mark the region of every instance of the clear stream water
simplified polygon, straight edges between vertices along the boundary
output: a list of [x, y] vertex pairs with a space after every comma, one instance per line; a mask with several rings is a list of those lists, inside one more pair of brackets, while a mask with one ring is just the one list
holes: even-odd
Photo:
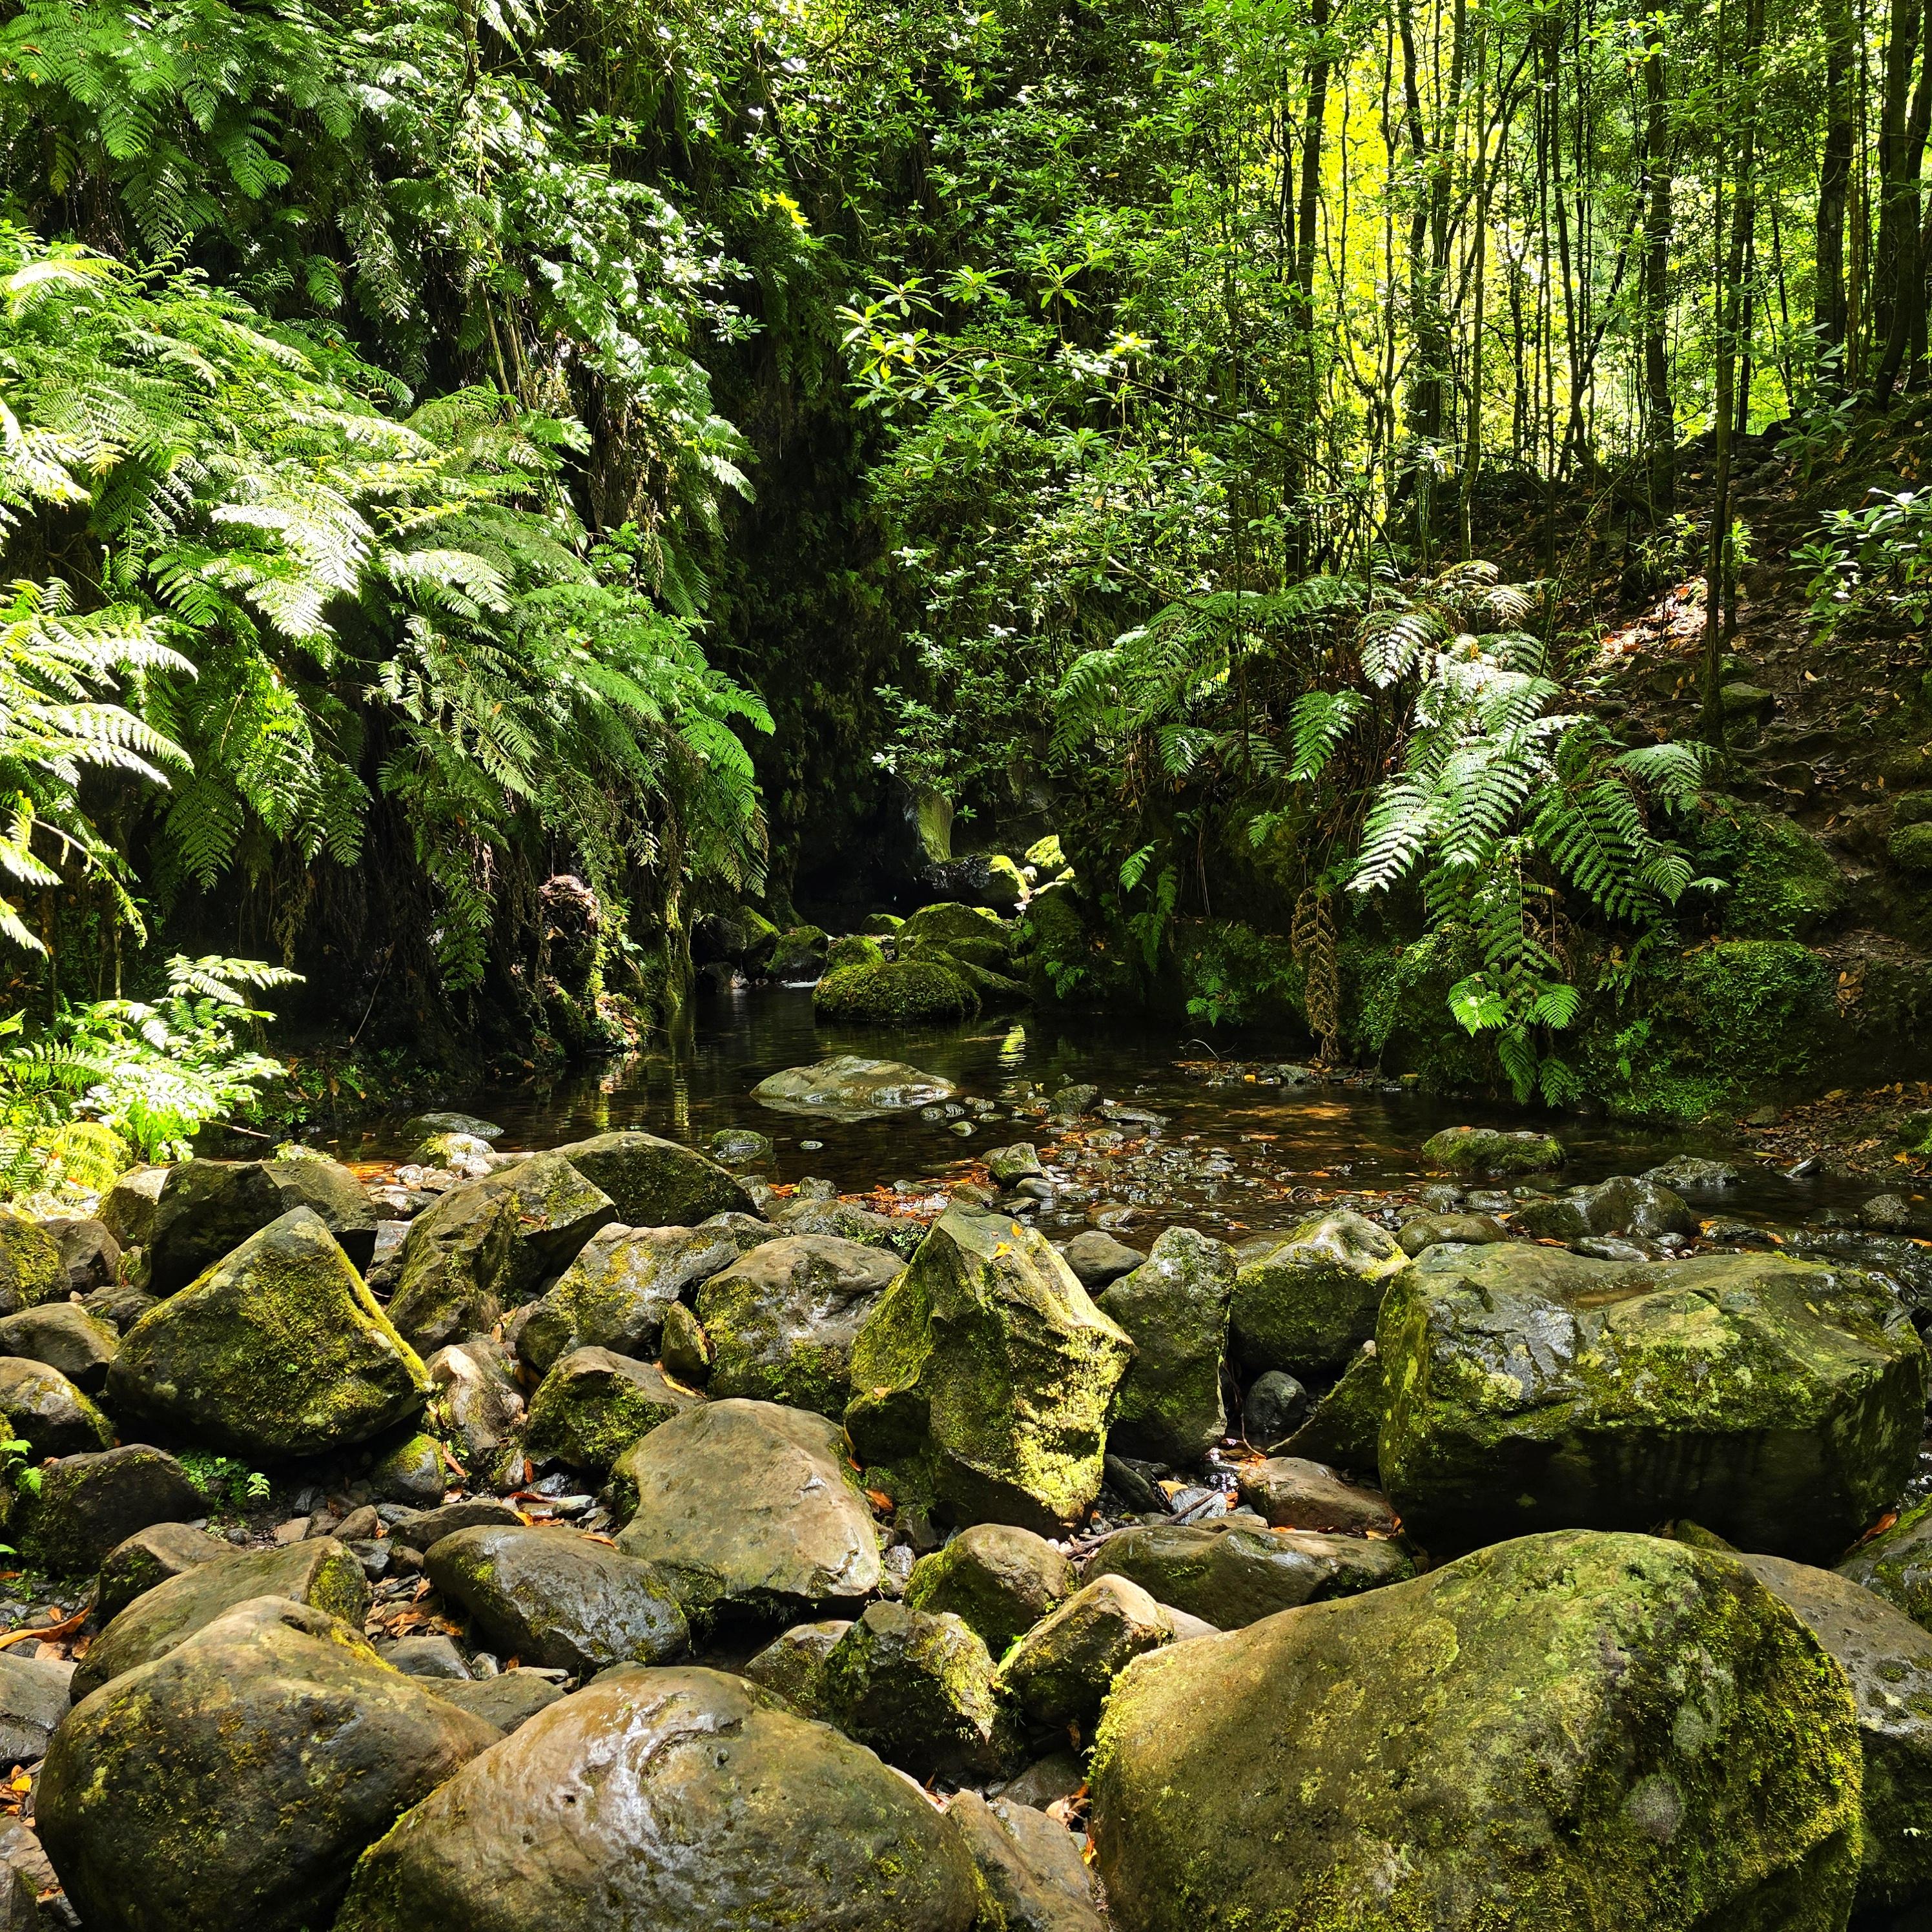
[[[1026, 1014], [941, 1028], [843, 1030], [817, 1022], [808, 987], [765, 987], [701, 1000], [682, 1039], [553, 1082], [482, 1088], [454, 1102], [502, 1126], [500, 1149], [542, 1148], [600, 1132], [635, 1126], [700, 1146], [721, 1126], [754, 1126], [776, 1142], [777, 1181], [821, 1176], [849, 1194], [909, 1183], [919, 1192], [970, 1173], [976, 1154], [1015, 1141], [1059, 1142], [1079, 1186], [1136, 1209], [1125, 1237], [1138, 1246], [1163, 1226], [1184, 1223], [1234, 1235], [1291, 1226], [1328, 1198], [1410, 1191], [1427, 1178], [1419, 1149], [1432, 1132], [1458, 1123], [1550, 1126], [1548, 1118], [1435, 1099], [1384, 1083], [1303, 1087], [1204, 1084], [1180, 1071], [1180, 1062], [1214, 1058], [1218, 1048], [1184, 1033], [1118, 1019]], [[960, 1138], [950, 1122], [903, 1114], [854, 1122], [806, 1118], [769, 1111], [749, 1096], [766, 1075], [841, 1052], [904, 1060], [954, 1082], [964, 1096], [1012, 1106], [1025, 1094], [1077, 1080], [1098, 1084], [1107, 1100], [1167, 1117], [1150, 1139], [1133, 1124], [1084, 1121], [1076, 1135], [1055, 1136], [1038, 1120], [1008, 1117]], [[1553, 1124], [1570, 1155], [1566, 1181], [1640, 1171], [1681, 1151], [1722, 1154], [1744, 1171], [1742, 1185], [1725, 1193], [1723, 1210], [1788, 1223], [1826, 1204], [1850, 1206], [1876, 1190], [1871, 1182], [1792, 1181], [1690, 1131], [1656, 1132], [1612, 1121], [1571, 1119]], [[397, 1120], [338, 1143], [345, 1159], [398, 1158], [411, 1151]], [[1294, 1041], [1249, 1035], [1220, 1055], [1264, 1062], [1299, 1058]], [[1042, 1219], [1048, 1227], [1084, 1221], [1088, 1203], [1078, 1200]]]

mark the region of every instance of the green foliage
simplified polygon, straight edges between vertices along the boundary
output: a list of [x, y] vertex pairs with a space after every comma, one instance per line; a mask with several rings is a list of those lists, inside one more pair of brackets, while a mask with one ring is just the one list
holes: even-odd
[[1794, 553], [1796, 560], [1812, 572], [1807, 588], [1813, 618], [1827, 632], [1850, 619], [1882, 617], [1914, 627], [1924, 624], [1932, 600], [1932, 490], [1894, 491], [1874, 489], [1861, 508], [1829, 510], [1810, 542]]
[[269, 1478], [233, 1458], [207, 1450], [185, 1449], [177, 1457], [190, 1480], [208, 1501], [212, 1515], [239, 1516], [250, 1505], [266, 1502], [272, 1491]]
[[1236, 921], [1204, 921], [1186, 922], [1176, 934], [1175, 958], [1190, 1019], [1211, 1027], [1270, 1022], [1306, 1023], [1304, 973], [1287, 940]]

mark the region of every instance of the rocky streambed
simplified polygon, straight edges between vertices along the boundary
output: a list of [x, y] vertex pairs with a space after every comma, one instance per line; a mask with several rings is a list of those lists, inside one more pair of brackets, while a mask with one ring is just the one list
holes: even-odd
[[[1416, 1150], [1416, 1185], [1278, 1194], [1266, 1232], [1178, 1224], [1157, 1203], [1162, 1173], [1216, 1156], [1172, 1142], [1158, 1110], [1086, 1081], [984, 1099], [916, 1066], [847, 1058], [774, 1071], [700, 1146], [628, 1129], [510, 1153], [490, 1121], [444, 1115], [415, 1122], [408, 1160], [356, 1171], [310, 1154], [134, 1171], [81, 1220], [0, 1215], [0, 1405], [10, 1469], [0, 1658], [0, 1923], [158, 1932], [826, 1928], [826, 1932], [1172, 1932], [1259, 1928], [1905, 1928], [1932, 1910], [1932, 1509], [1919, 1504], [1932, 1285], [1916, 1203], [1892, 1194], [1788, 1224], [1732, 1212], [1736, 1177], [1706, 1160], [1567, 1185], [1564, 1150], [1542, 1134], [1452, 1127]], [[951, 1169], [866, 1191], [772, 1175], [781, 1123], [911, 1122], [971, 1142]]]

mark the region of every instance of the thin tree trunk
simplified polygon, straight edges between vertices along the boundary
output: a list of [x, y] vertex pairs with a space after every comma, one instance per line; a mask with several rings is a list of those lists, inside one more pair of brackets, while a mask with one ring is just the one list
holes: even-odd
[[1820, 359], [1819, 388], [1827, 395], [1843, 394], [1846, 373], [1844, 366], [1848, 314], [1845, 272], [1845, 230], [1853, 155], [1853, 109], [1852, 106], [1853, 22], [1851, 0], [1822, 0], [1822, 16], [1826, 34], [1826, 123], [1820, 156], [1816, 217], [1814, 323]]
[[1646, 105], [1644, 158], [1647, 188], [1644, 265], [1642, 278], [1643, 350], [1648, 486], [1652, 522], [1659, 524], [1674, 512], [1676, 504], [1675, 422], [1666, 341], [1672, 187], [1665, 59], [1660, 20], [1654, 18], [1647, 25], [1651, 36], [1643, 64]]

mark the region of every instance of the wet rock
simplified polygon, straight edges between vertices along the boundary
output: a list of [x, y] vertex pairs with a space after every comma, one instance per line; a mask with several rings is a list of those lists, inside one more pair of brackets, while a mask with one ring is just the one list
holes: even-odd
[[35, 1764], [44, 1756], [50, 1736], [70, 1707], [71, 1664], [27, 1658], [15, 1652], [0, 1652], [0, 1769]]
[[72, 1713], [52, 1741], [38, 1790], [37, 1822], [63, 1881], [91, 1932], [291, 1932], [330, 1924], [358, 1855], [403, 1812], [500, 1738], [496, 1730], [379, 1662], [359, 1635], [315, 1610], [271, 1598], [238, 1607], [158, 1659], [126, 1673]]
[[244, 1162], [192, 1160], [169, 1169], [156, 1201], [150, 1238], [146, 1244], [152, 1268], [152, 1292], [165, 1297], [185, 1286], [257, 1232], [297, 1209], [307, 1209], [319, 1219], [359, 1270], [373, 1257], [376, 1220], [365, 1191], [346, 1167], [332, 1161], [310, 1158]]
[[624, 1454], [614, 1471], [614, 1485], [636, 1498], [634, 1515], [616, 1539], [618, 1548], [659, 1568], [689, 1615], [724, 1609], [793, 1616], [821, 1604], [863, 1598], [877, 1588], [880, 1574], [878, 1543], [869, 1508], [850, 1467], [844, 1438], [835, 1423], [808, 1411], [731, 1399], [702, 1405], [658, 1427]]
[[76, 1667], [74, 1690], [79, 1700], [117, 1678], [164, 1656], [192, 1636], [256, 1598], [272, 1598], [306, 1605], [359, 1631], [371, 1598], [362, 1567], [346, 1545], [332, 1538], [320, 1538], [268, 1549], [242, 1551], [190, 1566], [136, 1597], [114, 1617]]
[[742, 905], [704, 915], [696, 922], [693, 933], [693, 954], [700, 964], [726, 963], [749, 973], [763, 973], [780, 936], [778, 927], [754, 908]]
[[1106, 1483], [1131, 1512], [1166, 1515], [1170, 1511], [1168, 1499], [1158, 1480], [1162, 1472], [1160, 1465], [1136, 1462], [1109, 1453], [1104, 1460]]
[[1044, 1174], [1037, 1148], [1030, 1143], [1018, 1143], [988, 1150], [982, 1158], [993, 1184], [1003, 1189], [1011, 1189], [1024, 1179]]
[[1236, 1271], [1234, 1252], [1225, 1243], [1186, 1228], [1169, 1228], [1159, 1237], [1146, 1262], [1102, 1292], [1095, 1304], [1130, 1337], [1136, 1351], [1118, 1390], [1109, 1428], [1109, 1444], [1120, 1453], [1182, 1466], [1191, 1464], [1222, 1439], [1228, 1426], [1222, 1391], [1222, 1372]]
[[558, 1153], [539, 1154], [453, 1188], [412, 1222], [398, 1256], [398, 1286], [389, 1310], [398, 1329], [418, 1347], [432, 1349], [490, 1328], [507, 1309], [526, 1301], [544, 1277], [562, 1270], [598, 1229], [619, 1218], [608, 1196]]
[[848, 1620], [830, 1620], [794, 1625], [747, 1662], [742, 1673], [750, 1681], [784, 1697], [808, 1715], [818, 1715], [815, 1687], [818, 1669], [853, 1624]]
[[1929, 1630], [1932, 1630], [1932, 1499], [1928, 1499], [1903, 1512], [1892, 1526], [1862, 1543], [1837, 1566], [1837, 1574], [1876, 1593]]
[[1126, 1335], [1094, 1306], [1063, 1260], [1039, 1233], [1007, 1217], [952, 1207], [942, 1216], [862, 1329], [854, 1353], [847, 1430], [864, 1462], [904, 1468], [960, 1519], [1010, 1521], [1046, 1532], [1078, 1522], [1100, 1490], [1108, 1408], [1133, 1349]]
[[526, 1451], [534, 1461], [562, 1462], [571, 1468], [599, 1472], [608, 1469], [627, 1449], [657, 1427], [698, 1406], [703, 1399], [674, 1385], [659, 1368], [599, 1347], [576, 1349], [556, 1363], [530, 1400]]
[[236, 1554], [232, 1545], [184, 1522], [153, 1524], [125, 1539], [106, 1555], [98, 1572], [94, 1614], [104, 1627], [136, 1598], [194, 1568]]
[[1078, 1838], [1064, 1826], [1022, 1803], [1003, 1798], [990, 1802], [969, 1790], [955, 1795], [947, 1809], [977, 1868], [984, 1904], [981, 1923], [997, 1932], [1106, 1932], [1106, 1922], [1095, 1902]]
[[914, 1610], [955, 1612], [978, 1634], [995, 1659], [1003, 1656], [1016, 1639], [1050, 1613], [1076, 1587], [1072, 1567], [1063, 1552], [1030, 1531], [1007, 1525], [985, 1522], [963, 1530], [942, 1549], [920, 1558], [913, 1568], [904, 1600]]
[[1277, 1447], [1284, 1454], [1362, 1473], [1375, 1472], [1378, 1467], [1380, 1430], [1388, 1401], [1383, 1365], [1372, 1342], [1356, 1353], [1337, 1382], [1317, 1400], [1305, 1421]]
[[1412, 1258], [1430, 1248], [1446, 1244], [1484, 1245], [1508, 1239], [1508, 1231], [1492, 1216], [1462, 1213], [1424, 1214], [1404, 1222], [1396, 1238], [1403, 1252]]
[[1503, 1544], [1407, 1584], [1141, 1659], [1117, 1684], [1101, 1725], [1094, 1764], [1092, 1830], [1111, 1910], [1133, 1932], [1197, 1932], [1203, 1924], [1313, 1925], [1342, 1900], [1374, 1900], [1361, 1924], [1536, 1928], [1588, 1924], [1612, 1898], [1616, 1922], [1634, 1928], [1842, 1926], [1858, 1876], [1858, 1730], [1849, 1689], [1796, 1617], [1730, 1560], [1640, 1536], [1556, 1533]]
[[689, 1388], [704, 1388], [708, 1383], [716, 1354], [710, 1338], [695, 1313], [680, 1303], [666, 1310], [661, 1342], [662, 1365], [668, 1375]]
[[471, 1682], [436, 1679], [423, 1679], [424, 1688], [508, 1735], [541, 1712], [561, 1700], [567, 1694], [550, 1672], [520, 1666], [505, 1670], [494, 1676]]
[[813, 1676], [814, 1712], [890, 1762], [917, 1777], [998, 1775], [1017, 1758], [1018, 1742], [1010, 1713], [994, 1690], [993, 1662], [984, 1642], [961, 1618], [949, 1612], [928, 1614], [892, 1603], [873, 1603], [842, 1636]]
[[1896, 1193], [1882, 1193], [1864, 1202], [1858, 1210], [1858, 1219], [1867, 1227], [1891, 1233], [1904, 1233], [1917, 1225], [1917, 1217], [1910, 1204]]
[[656, 1358], [667, 1309], [701, 1282], [739, 1260], [740, 1245], [730, 1230], [674, 1227], [631, 1228], [614, 1223], [594, 1234], [556, 1282], [534, 1305], [517, 1332], [518, 1358], [536, 1375], [544, 1374], [560, 1358], [576, 1348], [593, 1346], [646, 1360]]
[[836, 1901], [838, 1932], [968, 1932], [976, 1915], [974, 1870], [955, 1828], [914, 1786], [860, 1745], [796, 1714], [782, 1699], [741, 1678], [707, 1670], [615, 1670], [528, 1723], [421, 1803], [362, 1862], [335, 1932], [420, 1932], [426, 1924], [494, 1932], [623, 1923], [672, 1932], [710, 1932], [710, 1928], [829, 1927]]
[[1268, 1370], [1256, 1378], [1246, 1392], [1243, 1409], [1243, 1431], [1248, 1444], [1264, 1450], [1271, 1449], [1286, 1439], [1309, 1414], [1312, 1400], [1303, 1384], [1284, 1370]]
[[1044, 1727], [1076, 1724], [1088, 1732], [1117, 1676], [1135, 1657], [1174, 1641], [1174, 1628], [1161, 1605], [1140, 1585], [1117, 1574], [1103, 1572], [1087, 1584], [1017, 1641], [1000, 1666], [999, 1683], [1034, 1724]]
[[120, 1342], [115, 1330], [70, 1301], [56, 1300], [0, 1318], [0, 1355], [38, 1362], [56, 1370], [77, 1388], [90, 1394], [98, 1393], [105, 1383], [109, 1365], [117, 1354]]
[[1645, 1247], [1636, 1243], [1617, 1237], [1600, 1236], [1583, 1238], [1570, 1242], [1571, 1251], [1588, 1259], [1624, 1262], [1641, 1262], [1650, 1258]]
[[952, 1097], [956, 1090], [950, 1082], [903, 1063], [848, 1054], [833, 1057], [808, 1066], [791, 1068], [766, 1078], [753, 1089], [752, 1098], [776, 1111], [858, 1120], [943, 1102]]
[[1726, 1162], [1682, 1154], [1645, 1171], [1642, 1178], [1682, 1195], [1714, 1195], [1736, 1186], [1741, 1180], [1738, 1168]]
[[523, 1392], [513, 1378], [508, 1349], [484, 1336], [437, 1349], [424, 1364], [438, 1404], [472, 1468], [494, 1468], [505, 1449], [520, 1431], [526, 1407]]
[[58, 1244], [37, 1222], [10, 1210], [0, 1208], [0, 1313], [10, 1313], [47, 1300], [65, 1292], [65, 1276]]
[[1685, 1514], [1740, 1544], [1780, 1555], [1836, 1556], [1901, 1490], [1916, 1458], [1927, 1390], [1927, 1354], [1891, 1292], [1857, 1271], [1774, 1256], [1732, 1254], [1642, 1265], [1587, 1261], [1552, 1249], [1510, 1245], [1466, 1252], [1453, 1273], [1414, 1270], [1390, 1290], [1378, 1339], [1389, 1396], [1379, 1443], [1382, 1484], [1413, 1535], [1438, 1554], [1550, 1526], [1641, 1527]]
[[526, 1661], [586, 1676], [618, 1662], [661, 1663], [682, 1652], [690, 1636], [684, 1614], [662, 1576], [650, 1565], [566, 1528], [518, 1526], [467, 1528], [442, 1539], [426, 1552], [427, 1574], [444, 1597], [460, 1606], [496, 1647]]
[[1412, 1575], [1414, 1565], [1395, 1543], [1300, 1531], [1271, 1532], [1225, 1522], [1197, 1526], [1164, 1526], [1129, 1528], [1108, 1538], [1090, 1558], [1084, 1574], [1089, 1581], [1103, 1575], [1119, 1575], [1137, 1583], [1160, 1604], [1202, 1619], [1220, 1630], [1237, 1629], [1282, 1610], [1379, 1588]]
[[1347, 1534], [1392, 1533], [1396, 1524], [1387, 1499], [1380, 1492], [1350, 1484], [1327, 1466], [1299, 1458], [1283, 1456], [1243, 1466], [1237, 1473], [1240, 1500], [1273, 1526]]
[[752, 1202], [739, 1181], [718, 1162], [686, 1146], [639, 1130], [606, 1132], [560, 1148], [554, 1151], [610, 1197], [619, 1220], [637, 1228], [693, 1226], [719, 1212], [749, 1210]]
[[1060, 1251], [1069, 1267], [1090, 1294], [1142, 1265], [1147, 1256], [1096, 1227], [1082, 1231], [1067, 1242]]
[[57, 1576], [80, 1575], [95, 1570], [109, 1552], [134, 1533], [153, 1524], [190, 1520], [206, 1515], [208, 1503], [173, 1457], [148, 1445], [137, 1444], [64, 1456], [43, 1469], [39, 1490], [22, 1496], [16, 1506], [15, 1526], [22, 1552], [38, 1566]]
[[380, 1653], [384, 1662], [406, 1675], [419, 1678], [448, 1681], [470, 1682], [471, 1672], [452, 1638], [439, 1632], [406, 1636], [387, 1646]]
[[915, 1250], [925, 1232], [922, 1224], [914, 1220], [877, 1214], [848, 1201], [796, 1199], [776, 1210], [777, 1231], [790, 1237], [832, 1238], [874, 1248], [902, 1257]]
[[41, 1360], [0, 1356], [0, 1416], [15, 1436], [27, 1444], [33, 1460], [106, 1450], [113, 1442], [113, 1430], [105, 1416], [64, 1374]]
[[470, 1114], [452, 1110], [432, 1110], [410, 1117], [404, 1122], [400, 1132], [404, 1137], [416, 1141], [440, 1134], [460, 1134], [490, 1142], [502, 1137], [504, 1130], [496, 1124]]
[[158, 1298], [126, 1285], [116, 1284], [94, 1291], [85, 1298], [82, 1304], [90, 1315], [110, 1324], [118, 1333], [124, 1334], [158, 1303]]
[[1099, 1086], [1089, 1083], [1070, 1083], [1058, 1090], [1048, 1104], [1048, 1118], [1057, 1123], [1070, 1123], [1095, 1111], [1100, 1100], [1102, 1090]]
[[100, 1219], [56, 1217], [43, 1221], [41, 1226], [58, 1245], [68, 1292], [83, 1295], [118, 1281], [122, 1246]]
[[1664, 1234], [1690, 1234], [1697, 1232], [1697, 1217], [1682, 1197], [1653, 1180], [1616, 1175], [1596, 1186], [1576, 1189], [1555, 1199], [1527, 1202], [1516, 1212], [1516, 1226], [1530, 1234], [1570, 1241], [1588, 1236], [1626, 1235], [1636, 1239], [1651, 1239]]
[[[388, 1528], [390, 1538], [400, 1545], [423, 1552], [446, 1537], [466, 1529], [487, 1527], [517, 1527], [522, 1521], [513, 1504], [497, 1497], [482, 1496], [460, 1498], [428, 1510], [395, 1514]], [[349, 1529], [346, 1520], [340, 1528]]]
[[1346, 1210], [1304, 1222], [1268, 1252], [1244, 1260], [1234, 1280], [1231, 1316], [1233, 1344], [1250, 1373], [1279, 1367], [1300, 1377], [1339, 1370], [1376, 1329], [1377, 1314], [1388, 1285], [1408, 1268], [1408, 1258], [1387, 1229]]
[[364, 1478], [371, 1492], [380, 1501], [431, 1508], [441, 1502], [448, 1481], [442, 1449], [434, 1438], [419, 1432], [412, 1434], [384, 1453], [371, 1465]]
[[147, 1314], [123, 1339], [108, 1375], [108, 1400], [117, 1411], [146, 1417], [249, 1460], [276, 1460], [319, 1454], [367, 1440], [418, 1414], [430, 1388], [427, 1371], [374, 1299], [321, 1219], [302, 1207], [254, 1233], [194, 1284]]
[[166, 1165], [137, 1166], [121, 1174], [102, 1198], [96, 1211], [100, 1222], [122, 1250], [147, 1247], [153, 1238], [156, 1207], [161, 1189], [172, 1169]]
[[710, 1139], [711, 1156], [728, 1171], [762, 1170], [769, 1168], [776, 1156], [774, 1144], [768, 1136], [748, 1128], [725, 1128], [715, 1131]]
[[794, 1236], [761, 1244], [704, 1282], [698, 1293], [696, 1312], [713, 1351], [709, 1386], [713, 1396], [738, 1396], [780, 1402], [839, 1418], [850, 1399], [851, 1352], [860, 1330], [902, 1265], [896, 1253], [825, 1236]]
[[1421, 1153], [1432, 1165], [1447, 1169], [1460, 1180], [1544, 1173], [1559, 1168], [1566, 1160], [1564, 1149], [1555, 1137], [1529, 1130], [1504, 1130], [1464, 1126], [1442, 1131], [1425, 1142]]

